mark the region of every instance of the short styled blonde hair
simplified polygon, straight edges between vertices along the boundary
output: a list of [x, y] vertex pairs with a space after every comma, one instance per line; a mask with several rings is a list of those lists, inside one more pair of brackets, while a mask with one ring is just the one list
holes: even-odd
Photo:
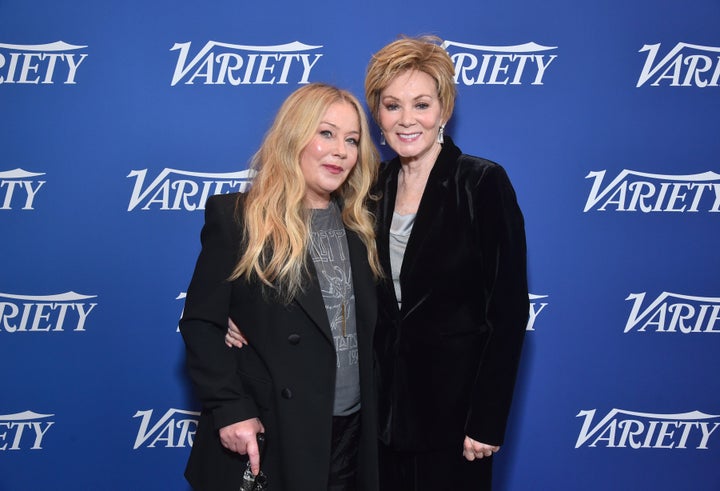
[[448, 53], [441, 45], [441, 39], [435, 36], [410, 37], [402, 36], [397, 40], [390, 43], [373, 55], [367, 68], [365, 82], [365, 94], [368, 108], [377, 123], [378, 119], [381, 93], [396, 77], [410, 70], [416, 70], [426, 73], [435, 80], [442, 109], [442, 120], [448, 121], [453, 112], [457, 92], [454, 77], [454, 65]]

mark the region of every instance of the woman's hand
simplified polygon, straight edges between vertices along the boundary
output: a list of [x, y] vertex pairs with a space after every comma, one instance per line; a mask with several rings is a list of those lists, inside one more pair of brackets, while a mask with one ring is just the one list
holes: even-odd
[[225, 342], [228, 347], [234, 347], [241, 348], [248, 343], [239, 329], [232, 320], [231, 318], [228, 318], [228, 328], [225, 337]]
[[476, 441], [467, 436], [464, 438], [463, 451], [463, 455], [468, 461], [472, 461], [476, 459], [481, 459], [485, 457], [489, 457], [500, 450], [500, 446], [490, 445]]
[[254, 475], [258, 474], [260, 467], [260, 458], [256, 434], [266, 431], [258, 418], [252, 418], [220, 428], [219, 434], [222, 445], [229, 450], [244, 455], [248, 455], [252, 471]]

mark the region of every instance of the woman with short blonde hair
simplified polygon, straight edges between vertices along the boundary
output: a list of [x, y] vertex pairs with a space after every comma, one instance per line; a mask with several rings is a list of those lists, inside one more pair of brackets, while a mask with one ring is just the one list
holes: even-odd
[[378, 254], [386, 276], [378, 291], [378, 319], [374, 344], [377, 370], [380, 438], [380, 482], [382, 490], [427, 491], [439, 489], [486, 491], [491, 489], [492, 454], [501, 450], [529, 312], [524, 223], [511, 182], [502, 166], [488, 160], [463, 153], [444, 131], [455, 105], [454, 65], [451, 58], [435, 37], [400, 38], [374, 53], [368, 67], [365, 88], [368, 106], [381, 130], [384, 140], [398, 155], [382, 165], [376, 191], [381, 197], [376, 215]]

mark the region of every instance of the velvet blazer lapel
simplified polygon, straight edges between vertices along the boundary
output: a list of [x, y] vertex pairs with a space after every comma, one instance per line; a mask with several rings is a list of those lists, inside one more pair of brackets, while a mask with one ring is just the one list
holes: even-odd
[[[447, 135], [442, 149], [428, 177], [427, 183], [418, 207], [417, 213], [404, 255], [400, 276], [400, 281], [403, 300], [402, 308], [404, 317], [422, 303], [429, 293], [426, 285], [420, 290], [415, 290], [412, 272], [422, 267], [421, 260], [430, 258], [437, 252], [424, 250], [426, 239], [432, 233], [434, 224], [443, 217], [445, 205], [450, 191], [449, 179], [461, 153]], [[380, 213], [379, 242], [378, 246], [382, 267], [389, 275], [391, 270], [389, 248], [390, 229], [396, 200], [400, 166], [399, 157], [390, 161], [384, 175]], [[390, 285], [394, 297], [394, 288]]]

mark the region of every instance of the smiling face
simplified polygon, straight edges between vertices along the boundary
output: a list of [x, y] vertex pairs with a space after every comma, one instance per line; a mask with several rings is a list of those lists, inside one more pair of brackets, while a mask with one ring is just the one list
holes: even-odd
[[300, 158], [300, 167], [306, 184], [305, 205], [311, 208], [327, 208], [332, 194], [344, 183], [357, 161], [358, 155], [358, 145], [360, 137], [360, 126], [358, 114], [353, 106], [346, 102], [336, 102], [329, 106], [322, 118], [314, 135], [302, 151]]
[[440, 102], [436, 83], [431, 76], [421, 71], [412, 70], [400, 73], [380, 94], [380, 101], [378, 119], [388, 145], [398, 154], [402, 162], [423, 161], [426, 157], [433, 160], [439, 150], [438, 134], [442, 121], [442, 107]]

